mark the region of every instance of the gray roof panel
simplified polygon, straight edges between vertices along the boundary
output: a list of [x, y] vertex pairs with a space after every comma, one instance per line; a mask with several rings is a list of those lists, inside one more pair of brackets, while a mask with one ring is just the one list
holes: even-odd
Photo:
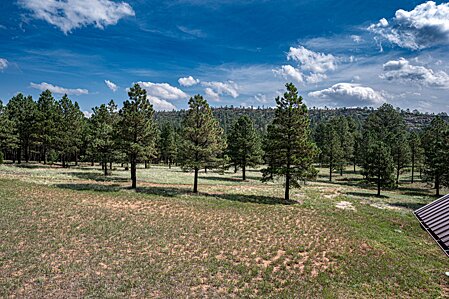
[[427, 231], [438, 244], [445, 253], [449, 256], [449, 194], [413, 212], [420, 222], [422, 227]]

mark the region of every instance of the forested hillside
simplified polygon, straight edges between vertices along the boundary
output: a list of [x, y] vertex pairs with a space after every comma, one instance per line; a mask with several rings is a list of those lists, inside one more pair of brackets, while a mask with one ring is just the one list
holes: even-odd
[[[233, 123], [242, 115], [248, 115], [252, 120], [256, 129], [265, 133], [268, 126], [271, 122], [274, 116], [274, 109], [261, 107], [241, 107], [225, 106], [223, 107], [212, 108], [214, 116], [218, 119], [225, 132], [228, 132]], [[375, 110], [372, 108], [352, 108], [320, 109], [314, 107], [309, 110], [311, 125], [313, 127], [321, 121], [328, 120], [336, 116], [347, 116], [353, 118], [359, 126], [360, 126], [367, 117]], [[435, 114], [422, 113], [417, 110], [412, 111], [397, 109], [403, 117], [409, 130], [413, 131], [421, 129], [428, 125], [435, 118]], [[176, 127], [180, 127], [183, 118], [187, 110], [180, 110], [178, 111], [161, 111], [155, 113], [156, 121], [160, 123], [170, 123]], [[449, 116], [445, 113], [438, 114], [445, 120], [449, 122]]]

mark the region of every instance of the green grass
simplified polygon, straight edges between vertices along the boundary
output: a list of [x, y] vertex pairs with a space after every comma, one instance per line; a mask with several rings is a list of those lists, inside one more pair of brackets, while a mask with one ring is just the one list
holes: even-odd
[[[185, 297], [362, 298], [396, 297], [433, 298], [449, 296], [449, 284], [444, 272], [449, 270], [448, 259], [421, 228], [412, 214], [412, 210], [434, 199], [421, 183], [408, 184], [406, 174], [399, 190], [386, 190], [384, 198], [376, 198], [374, 189], [359, 183], [359, 176], [348, 170], [342, 177], [336, 174], [334, 183], [327, 182], [326, 170], [322, 168], [319, 179], [291, 192], [293, 202], [283, 202], [282, 183], [261, 184], [259, 171], [250, 171], [246, 182], [239, 181], [240, 173], [201, 173], [199, 196], [191, 193], [192, 175], [174, 167], [156, 166], [138, 171], [138, 191], [129, 190], [128, 173], [117, 168], [112, 176], [104, 178], [98, 168], [84, 167], [65, 169], [32, 165], [28, 167], [0, 165], [0, 297], [171, 297]], [[337, 209], [336, 204], [342, 201], [350, 202], [355, 210]]]

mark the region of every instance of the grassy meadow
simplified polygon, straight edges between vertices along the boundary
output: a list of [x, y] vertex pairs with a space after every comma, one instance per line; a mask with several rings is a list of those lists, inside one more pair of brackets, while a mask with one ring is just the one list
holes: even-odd
[[259, 170], [249, 170], [247, 182], [240, 181], [240, 173], [227, 172], [223, 175], [212, 171], [200, 174], [198, 196], [191, 193], [193, 174], [156, 164], [148, 169], [138, 168], [138, 191], [129, 190], [129, 173], [116, 166], [112, 176], [103, 177], [100, 167], [81, 166], [66, 169], [35, 164], [11, 165], [0, 165], [0, 297], [34, 298], [93, 297], [202, 298], [206, 297], [235, 298], [249, 297], [296, 298], [441, 298], [449, 296], [449, 279], [444, 273], [449, 270], [449, 260], [416, 221], [411, 211], [435, 199], [423, 183], [409, 184], [409, 174], [403, 174], [400, 189], [383, 192], [383, 198], [375, 197], [376, 190], [360, 182], [360, 176], [347, 169], [343, 176], [335, 174], [335, 182], [328, 182], [326, 169], [321, 169], [318, 179], [292, 191], [292, 202], [284, 202], [282, 182], [262, 184]]

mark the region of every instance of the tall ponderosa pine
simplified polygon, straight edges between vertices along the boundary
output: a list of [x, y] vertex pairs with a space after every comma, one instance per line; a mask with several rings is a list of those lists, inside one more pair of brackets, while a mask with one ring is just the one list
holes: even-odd
[[47, 162], [47, 158], [49, 151], [55, 148], [57, 140], [56, 139], [58, 135], [58, 127], [62, 121], [60, 112], [58, 114], [58, 102], [54, 98], [49, 90], [45, 90], [47, 91], [42, 92], [37, 102], [36, 125], [36, 137], [37, 141], [40, 146], [40, 159], [44, 161], [45, 165]]
[[15, 157], [20, 165], [22, 158], [22, 154], [24, 154], [25, 161], [29, 163], [30, 157], [30, 147], [32, 143], [34, 134], [36, 129], [36, 104], [33, 100], [31, 96], [25, 97], [23, 94], [19, 93], [10, 100], [7, 105], [8, 113], [11, 120], [15, 123], [19, 139], [19, 143]]
[[362, 173], [367, 181], [375, 183], [377, 186], [377, 196], [380, 196], [382, 187], [388, 187], [394, 185], [394, 167], [393, 160], [391, 156], [389, 147], [381, 141], [377, 140], [368, 134], [370, 133], [366, 131], [367, 137], [366, 135], [364, 139], [365, 153], [363, 157], [362, 164]]
[[200, 169], [214, 165], [218, 165], [219, 158], [226, 146], [225, 140], [223, 137], [223, 131], [218, 122], [214, 117], [211, 109], [206, 100], [200, 95], [196, 95], [189, 100], [189, 108], [183, 122], [182, 136], [183, 140], [179, 154], [180, 162], [181, 166], [185, 169], [194, 169], [194, 183], [193, 192], [198, 193], [198, 173]]
[[115, 131], [118, 119], [117, 105], [111, 100], [108, 105], [103, 104], [98, 107], [93, 108], [93, 113], [90, 122], [91, 127], [90, 140], [90, 144], [93, 154], [101, 160], [105, 176], [109, 174], [107, 164], [113, 162], [116, 150], [115, 135]]
[[399, 183], [399, 178], [402, 170], [408, 166], [410, 161], [410, 147], [408, 141], [408, 134], [405, 128], [402, 130], [398, 130], [395, 140], [391, 147], [391, 154], [393, 158], [395, 166], [396, 172], [396, 177], [395, 182], [398, 187]]
[[153, 107], [147, 97], [146, 90], [141, 88], [137, 83], [128, 92], [129, 99], [123, 103], [123, 108], [119, 111], [118, 132], [118, 139], [121, 148], [126, 154], [131, 166], [131, 173], [132, 187], [134, 190], [137, 186], [137, 181], [136, 170], [138, 161], [145, 161], [151, 158], [155, 152], [156, 128], [153, 117], [154, 113]]
[[164, 123], [162, 126], [160, 136], [160, 156], [163, 162], [169, 165], [170, 169], [172, 164], [175, 160], [177, 155], [178, 148], [177, 139], [177, 134], [172, 124], [168, 123]]
[[343, 116], [339, 116], [331, 120], [331, 124], [336, 130], [342, 153], [342, 156], [338, 164], [338, 168], [340, 172], [340, 175], [343, 175], [343, 171], [346, 164], [350, 163], [352, 159], [354, 144], [354, 137], [350, 129], [349, 123], [347, 118]]
[[231, 164], [236, 168], [242, 168], [242, 179], [246, 181], [246, 171], [247, 167], [254, 167], [262, 163], [262, 156], [261, 143], [252, 121], [247, 115], [244, 115], [239, 118], [232, 128], [228, 138], [228, 155], [229, 155]]
[[332, 181], [332, 175], [333, 171], [342, 165], [344, 160], [344, 152], [338, 131], [337, 122], [339, 122], [335, 118], [325, 123], [324, 124], [321, 134], [323, 134], [321, 138], [321, 146], [320, 148], [323, 161], [329, 165], [329, 181]]
[[423, 159], [423, 151], [421, 143], [421, 139], [420, 135], [416, 132], [412, 132], [409, 136], [409, 142], [411, 158], [411, 183], [413, 184], [415, 180], [415, 174], [417, 166], [420, 170]]
[[58, 145], [63, 167], [66, 167], [71, 157], [74, 157], [75, 163], [78, 164], [78, 158], [79, 148], [82, 142], [82, 133], [84, 129], [85, 123], [84, 115], [81, 111], [77, 102], [72, 102], [66, 94], [65, 94], [59, 102], [59, 110], [60, 116]]
[[271, 125], [269, 125], [264, 147], [266, 163], [268, 164], [268, 168], [262, 170], [263, 176], [263, 181], [273, 180], [276, 176], [285, 178], [285, 200], [289, 200], [289, 191], [291, 186], [298, 187], [300, 181], [316, 176], [316, 171], [312, 164], [317, 153], [317, 149], [315, 145], [311, 140], [309, 125], [309, 117], [306, 105], [303, 102], [302, 97], [298, 96], [298, 92], [296, 88], [291, 82], [286, 85], [287, 90], [282, 97], [276, 97], [276, 103], [275, 116]]
[[[396, 186], [399, 182], [399, 175], [405, 166], [409, 163], [410, 157], [410, 152], [407, 140], [407, 134], [405, 122], [401, 114], [389, 104], [384, 104], [377, 110], [368, 117], [364, 125], [364, 134], [369, 133], [376, 142], [380, 142], [387, 147], [394, 161], [396, 173]], [[366, 148], [367, 144], [364, 144], [362, 149], [363, 155], [367, 155]]]
[[424, 181], [433, 182], [436, 191], [436, 195], [440, 196], [440, 190], [442, 186], [449, 186], [449, 126], [441, 117], [436, 117], [425, 130], [423, 136], [423, 143], [425, 161], [424, 162], [424, 174], [425, 172]]
[[[0, 100], [0, 155], [5, 156], [8, 150], [13, 150], [17, 147], [19, 139], [18, 138], [17, 131], [15, 123], [9, 119], [6, 108]], [[2, 154], [5, 153], [5, 155]]]

